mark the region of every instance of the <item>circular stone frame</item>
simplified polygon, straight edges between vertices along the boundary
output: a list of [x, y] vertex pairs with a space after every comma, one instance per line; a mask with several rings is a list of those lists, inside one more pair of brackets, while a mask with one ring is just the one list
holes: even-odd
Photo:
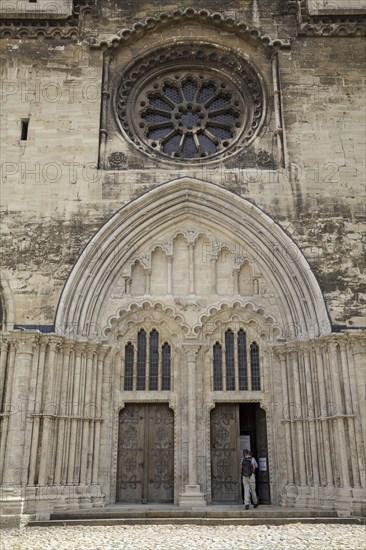
[[266, 116], [266, 97], [262, 77], [245, 58], [228, 49], [206, 44], [175, 43], [149, 52], [129, 65], [119, 78], [113, 98], [115, 116], [120, 129], [140, 151], [156, 160], [187, 164], [207, 163], [225, 158], [243, 150], [256, 138], [262, 127]]

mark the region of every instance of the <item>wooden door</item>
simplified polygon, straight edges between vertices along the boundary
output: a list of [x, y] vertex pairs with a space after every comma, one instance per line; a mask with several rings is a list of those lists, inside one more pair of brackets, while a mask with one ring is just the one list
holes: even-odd
[[174, 420], [173, 411], [165, 404], [129, 404], [120, 412], [119, 423], [118, 456], [117, 473], [117, 493], [116, 498], [117, 502], [134, 502], [138, 503], [157, 502], [172, 502], [174, 495]]
[[239, 435], [240, 431], [239, 422], [239, 404], [216, 404], [216, 408], [211, 411], [211, 468], [212, 502], [229, 503], [241, 503], [241, 498], [240, 462], [239, 451]]

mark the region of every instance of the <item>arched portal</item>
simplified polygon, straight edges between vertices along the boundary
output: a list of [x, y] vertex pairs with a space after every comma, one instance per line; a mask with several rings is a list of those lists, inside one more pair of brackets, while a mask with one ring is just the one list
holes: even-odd
[[[220, 499], [224, 502], [240, 499], [238, 471], [232, 460], [230, 472], [236, 492], [226, 488], [217, 492], [216, 462], [221, 464], [218, 439], [224, 431], [213, 429], [224, 421], [228, 409], [232, 418], [243, 416], [240, 434], [234, 421], [232, 425], [233, 452], [239, 461], [239, 436], [250, 434], [263, 464], [268, 462], [268, 474], [263, 473], [262, 488], [276, 502], [276, 462], [275, 447], [265, 443], [281, 428], [278, 411], [271, 404], [284, 400], [278, 361], [274, 359], [270, 346], [280, 340], [304, 340], [330, 333], [330, 324], [321, 291], [305, 259], [295, 244], [274, 221], [251, 203], [219, 186], [190, 178], [182, 178], [158, 186], [121, 209], [100, 230], [85, 248], [66, 283], [57, 311], [56, 328], [58, 334], [107, 343], [112, 347], [105, 373], [108, 377], [106, 400], [115, 412], [111, 426], [103, 425], [105, 443], [101, 463], [110, 464], [109, 489], [110, 501], [157, 500], [145, 477], [156, 471], [141, 454], [140, 461], [145, 466], [130, 472], [130, 443], [125, 426], [126, 413], [121, 413], [118, 426], [118, 410], [138, 410], [136, 428], [143, 442], [147, 440], [155, 409], [174, 410], [174, 438], [170, 440], [170, 480], [173, 475], [171, 468], [174, 460], [174, 486], [165, 497], [183, 505], [196, 505]], [[134, 486], [137, 478], [141, 492], [134, 494], [125, 488]], [[260, 410], [265, 411], [266, 430], [261, 428]], [[158, 477], [154, 474], [152, 484], [159, 483]]]
[[272, 219], [248, 201], [217, 185], [191, 178], [181, 178], [158, 186], [121, 209], [102, 227], [83, 251], [66, 284], [59, 303], [56, 318], [56, 333], [94, 338], [98, 335], [102, 337], [110, 319], [120, 307], [136, 297], [151, 296], [152, 291], [183, 309], [202, 309], [230, 296], [243, 297], [277, 319], [281, 338], [301, 340], [330, 333], [330, 324], [321, 290], [307, 262], [298, 247]]

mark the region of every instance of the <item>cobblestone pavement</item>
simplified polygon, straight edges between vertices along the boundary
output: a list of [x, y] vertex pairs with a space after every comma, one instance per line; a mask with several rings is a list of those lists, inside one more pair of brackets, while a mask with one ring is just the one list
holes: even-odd
[[179, 526], [167, 525], [141, 526], [95, 526], [35, 527], [0, 531], [1, 550], [148, 550], [278, 550], [282, 549], [311, 550], [366, 550], [366, 526], [343, 525], [345, 526], [317, 524], [292, 524], [284, 526], [212, 526], [208, 527], [184, 525]]

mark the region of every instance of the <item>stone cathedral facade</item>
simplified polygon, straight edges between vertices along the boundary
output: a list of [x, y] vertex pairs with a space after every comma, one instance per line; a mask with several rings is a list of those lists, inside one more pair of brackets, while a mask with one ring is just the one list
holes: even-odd
[[257, 484], [261, 504], [327, 508], [358, 516], [365, 508], [365, 327], [364, 184], [364, 45], [366, 9], [360, 0], [236, 0], [199, 2], [160, 0], [3, 0], [0, 10], [1, 102], [1, 224], [0, 498], [3, 515], [45, 517], [56, 510], [102, 507], [116, 503], [169, 503], [180, 507], [241, 503], [239, 458], [244, 447], [251, 448], [259, 464]]

